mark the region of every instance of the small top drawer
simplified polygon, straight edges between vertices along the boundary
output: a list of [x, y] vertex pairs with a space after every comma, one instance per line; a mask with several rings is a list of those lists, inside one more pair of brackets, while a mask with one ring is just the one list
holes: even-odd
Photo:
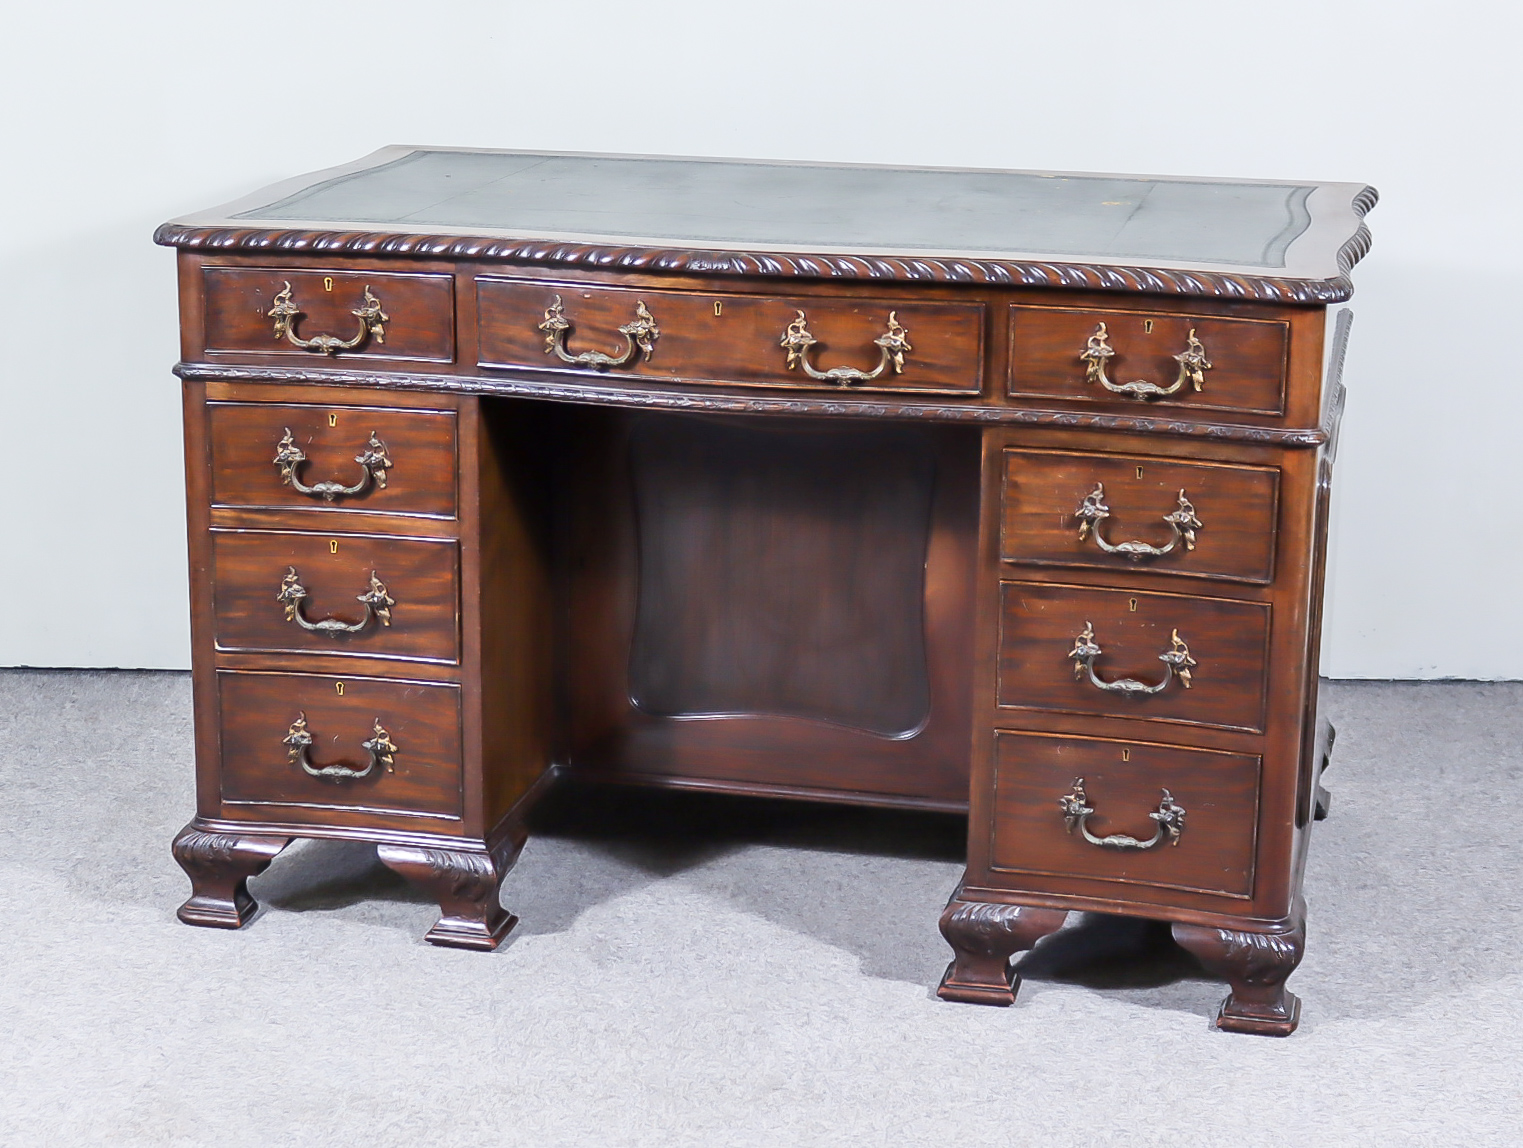
[[456, 515], [456, 418], [453, 412], [297, 404], [208, 402], [213, 506], [353, 510], [450, 518]]
[[1000, 558], [1007, 562], [1071, 567], [1147, 569], [1179, 575], [1267, 584], [1273, 579], [1279, 472], [1273, 467], [1187, 462], [1150, 457], [1008, 448], [1005, 452]]
[[860, 299], [700, 293], [482, 277], [477, 280], [480, 366], [562, 370], [669, 381], [722, 382], [755, 386], [978, 395], [982, 389], [984, 306], [979, 303], [949, 303], [893, 298]]
[[339, 356], [444, 363], [454, 360], [453, 278], [446, 274], [405, 274], [375, 271], [239, 268], [204, 267], [206, 351], [317, 357]]
[[1213, 317], [1166, 311], [1101, 310], [1012, 305], [1009, 393], [1012, 397], [1048, 398], [1131, 407], [1163, 406], [1270, 416], [1285, 415], [1289, 325], [1281, 320]]

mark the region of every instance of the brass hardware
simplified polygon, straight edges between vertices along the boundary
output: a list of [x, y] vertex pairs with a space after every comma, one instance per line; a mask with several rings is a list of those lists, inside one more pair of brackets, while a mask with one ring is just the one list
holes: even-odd
[[1084, 778], [1075, 778], [1071, 791], [1058, 799], [1069, 834], [1077, 827], [1086, 841], [1098, 847], [1140, 851], [1153, 848], [1167, 838], [1170, 845], [1177, 846], [1185, 826], [1186, 810], [1175, 802], [1167, 788], [1161, 790], [1162, 796], [1157, 809], [1147, 815], [1157, 824], [1153, 835], [1147, 842], [1121, 833], [1098, 838], [1087, 829], [1087, 820], [1096, 811], [1087, 804], [1087, 795], [1084, 788]]
[[360, 320], [360, 329], [353, 338], [344, 341], [333, 335], [319, 334], [310, 339], [301, 339], [295, 332], [296, 320], [304, 314], [291, 299], [292, 289], [289, 282], [285, 282], [284, 288], [274, 299], [267, 315], [274, 319], [274, 336], [277, 341], [285, 339], [298, 348], [335, 355], [340, 351], [352, 350], [360, 346], [368, 339], [373, 339], [378, 344], [384, 344], [384, 323], [389, 321], [380, 302], [371, 292], [368, 285], [364, 289], [364, 299], [361, 307], [350, 312]]
[[333, 539], [329, 541], [330, 550], [330, 554], [336, 554], [338, 551], [339, 543], [337, 539]]
[[360, 744], [369, 754], [369, 762], [361, 769], [339, 763], [326, 766], [315, 766], [307, 755], [313, 741], [303, 711], [290, 726], [286, 737], [281, 740], [288, 748], [288, 759], [310, 776], [341, 781], [362, 779], [370, 775], [379, 764], [385, 766], [388, 772], [392, 771], [397, 747], [377, 717], [373, 724], [372, 737]]
[[331, 428], [336, 428], [338, 417], [336, 413], [328, 413], [328, 426]]
[[1146, 319], [1144, 322], [1144, 333], [1150, 335], [1153, 331], [1153, 325], [1154, 321], [1151, 319]]
[[337, 497], [356, 495], [365, 492], [372, 482], [379, 488], [384, 489], [386, 485], [386, 469], [393, 466], [384, 443], [372, 432], [364, 450], [353, 459], [363, 470], [360, 480], [352, 486], [344, 486], [338, 482], [326, 481], [307, 486], [302, 483], [297, 472], [306, 461], [306, 454], [294, 444], [292, 431], [287, 427], [272, 462], [280, 468], [283, 483], [290, 485], [300, 493], [320, 497], [331, 504]]
[[1149, 400], [1172, 395], [1180, 391], [1188, 381], [1197, 393], [1203, 389], [1204, 372], [1213, 366], [1207, 359], [1205, 351], [1192, 328], [1188, 334], [1186, 350], [1172, 357], [1179, 363], [1178, 377], [1170, 387], [1163, 388], [1151, 382], [1140, 380], [1119, 384], [1113, 383], [1106, 375], [1106, 360], [1117, 354], [1109, 344], [1106, 323], [1098, 323], [1095, 333], [1088, 338], [1086, 348], [1078, 357], [1087, 364], [1086, 382], [1100, 384], [1108, 391], [1139, 400]]
[[1138, 599], [1134, 597], [1129, 599], [1129, 612], [1136, 612], [1138, 607]]
[[330, 276], [325, 276], [323, 282], [325, 291], [331, 293], [333, 289], [333, 278]]
[[1130, 762], [1130, 748], [1122, 748], [1122, 758], [1123, 762]]
[[1177, 629], [1173, 631], [1170, 650], [1158, 656], [1165, 665], [1165, 675], [1160, 682], [1150, 685], [1135, 679], [1123, 678], [1107, 682], [1099, 678], [1095, 673], [1094, 662], [1103, 652], [1095, 641], [1091, 624], [1086, 621], [1086, 627], [1067, 656], [1073, 659], [1075, 680], [1081, 679], [1086, 671], [1092, 686], [1103, 691], [1138, 697], [1161, 693], [1176, 676], [1184, 688], [1189, 689], [1192, 684], [1191, 668], [1197, 665], [1184, 641], [1180, 638]]
[[[364, 607], [364, 615], [358, 623], [349, 624], [332, 617], [313, 622], [304, 617], [303, 605], [309, 594], [299, 582], [296, 568], [291, 566], [284, 578], [276, 600], [284, 603], [286, 619], [306, 630], [332, 636], [347, 633], [358, 633], [368, 625], [373, 617], [388, 628], [391, 624], [390, 607], [396, 604], [385, 586], [372, 570], [369, 588], [356, 598]], [[332, 545], [336, 551], [337, 543], [333, 541]]]
[[797, 317], [788, 327], [779, 345], [787, 351], [787, 369], [801, 365], [806, 375], [815, 380], [829, 382], [844, 386], [877, 380], [891, 364], [896, 375], [904, 371], [905, 354], [913, 349], [907, 340], [907, 330], [897, 322], [896, 312], [890, 312], [884, 334], [872, 342], [880, 349], [880, 360], [877, 366], [868, 373], [851, 367], [839, 367], [821, 372], [809, 362], [809, 351], [819, 341], [808, 331], [805, 311], [797, 310]]
[[1141, 466], [1136, 466], [1136, 478], [1140, 480], [1144, 475], [1144, 468]]
[[722, 314], [722, 301], [716, 300], [713, 305], [714, 313], [715, 317], [720, 317]]
[[345, 688], [345, 684], [341, 681], [335, 682], [335, 688], [337, 696], [344, 696]]
[[579, 366], [589, 366], [597, 370], [628, 366], [641, 351], [645, 360], [649, 361], [660, 333], [655, 320], [641, 300], [637, 302], [635, 320], [618, 328], [618, 332], [625, 337], [626, 348], [620, 355], [610, 356], [598, 351], [587, 351], [573, 356], [565, 349], [565, 341], [573, 327], [571, 321], [565, 318], [561, 295], [556, 295], [552, 304], [545, 312], [545, 320], [537, 327], [546, 333], [546, 354], [553, 354], [564, 362]]
[[1100, 526], [1111, 513], [1103, 501], [1104, 495], [1103, 484], [1097, 483], [1095, 489], [1086, 496], [1074, 515], [1079, 521], [1078, 536], [1081, 543], [1092, 534], [1097, 546], [1105, 553], [1118, 554], [1134, 562], [1168, 555], [1182, 540], [1187, 550], [1195, 549], [1197, 530], [1203, 529], [1203, 523], [1196, 517], [1193, 506], [1188, 500], [1183, 489], [1178, 492], [1178, 508], [1162, 517], [1172, 530], [1172, 537], [1166, 545], [1158, 547], [1136, 540], [1113, 545], [1104, 538]]

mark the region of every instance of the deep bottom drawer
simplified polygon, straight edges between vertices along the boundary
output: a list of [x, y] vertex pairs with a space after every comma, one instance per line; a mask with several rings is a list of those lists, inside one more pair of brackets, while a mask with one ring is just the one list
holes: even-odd
[[458, 819], [461, 815], [461, 709], [457, 685], [353, 677], [233, 671], [218, 672], [222, 735], [221, 793], [224, 804], [285, 807], [289, 809], [370, 811]]
[[[1255, 755], [1193, 749], [1147, 743], [1057, 735], [1000, 732], [996, 734], [991, 866], [996, 870], [1140, 884], [1248, 899], [1252, 894], [1261, 759]], [[1165, 788], [1175, 806], [1184, 810], [1176, 844], [1152, 814], [1163, 809]], [[1086, 838], [1085, 830], [1096, 839], [1122, 835], [1140, 843], [1159, 838], [1151, 848], [1099, 845]], [[1066, 816], [1062, 799], [1077, 796], [1092, 813], [1080, 824]]]

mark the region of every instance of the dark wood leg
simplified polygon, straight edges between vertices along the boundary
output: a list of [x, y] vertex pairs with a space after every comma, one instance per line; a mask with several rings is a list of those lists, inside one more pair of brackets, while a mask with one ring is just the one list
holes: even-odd
[[1283, 986], [1303, 957], [1305, 940], [1304, 907], [1299, 905], [1284, 929], [1266, 932], [1248, 932], [1177, 923], [1172, 926], [1173, 938], [1212, 972], [1230, 982], [1232, 991], [1219, 1010], [1217, 1024], [1222, 1030], [1260, 1035], [1289, 1036], [1299, 1024], [1300, 1000]]
[[942, 1000], [1005, 1006], [1014, 1002], [1019, 981], [1010, 959], [1015, 952], [1030, 949], [1043, 937], [1059, 929], [1067, 917], [1067, 911], [961, 900], [955, 894], [940, 918], [940, 930], [955, 954], [936, 992]]
[[250, 920], [259, 907], [247, 889], [247, 880], [265, 870], [271, 862], [291, 841], [290, 837], [245, 835], [202, 830], [193, 822], [179, 832], [172, 845], [172, 854], [192, 882], [192, 896], [178, 910], [177, 915], [182, 922], [192, 925], [233, 929], [240, 928]]
[[431, 944], [485, 951], [494, 950], [519, 919], [502, 908], [499, 901], [499, 887], [521, 851], [527, 835], [517, 831], [490, 850], [470, 851], [380, 844], [377, 855], [384, 864], [434, 897], [440, 905], [441, 917], [424, 936]]

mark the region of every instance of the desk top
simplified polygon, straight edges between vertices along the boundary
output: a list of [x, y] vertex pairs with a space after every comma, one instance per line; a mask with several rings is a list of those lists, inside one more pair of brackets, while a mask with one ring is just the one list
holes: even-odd
[[1214, 179], [431, 148], [388, 147], [350, 164], [283, 182], [231, 204], [165, 224], [155, 237], [162, 244], [193, 248], [314, 250], [466, 257], [724, 274], [938, 280], [1124, 290], [1312, 303], [1335, 302], [1351, 294], [1348, 271], [1370, 246], [1361, 218], [1376, 200], [1374, 189], [1358, 184]]

